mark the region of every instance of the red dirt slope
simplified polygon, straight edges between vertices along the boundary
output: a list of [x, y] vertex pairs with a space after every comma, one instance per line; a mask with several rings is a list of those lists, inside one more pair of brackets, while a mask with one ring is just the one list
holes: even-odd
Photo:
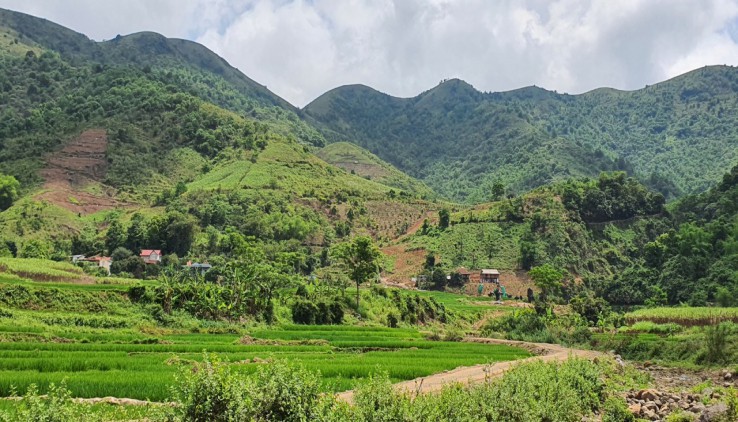
[[42, 192], [37, 195], [37, 199], [43, 200], [78, 213], [85, 214], [127, 205], [113, 198], [114, 190], [103, 186], [105, 192], [98, 194], [83, 191], [86, 186], [104, 179], [108, 167], [106, 158], [107, 134], [104, 129], [90, 129], [85, 131], [78, 137], [69, 142], [62, 150], [54, 152], [47, 160], [46, 167], [40, 172], [45, 181]]

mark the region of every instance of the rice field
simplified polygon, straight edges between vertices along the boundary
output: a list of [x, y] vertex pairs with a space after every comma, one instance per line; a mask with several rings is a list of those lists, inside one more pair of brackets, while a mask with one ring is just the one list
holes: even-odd
[[627, 313], [625, 316], [628, 323], [633, 324], [638, 322], [647, 321], [653, 322], [658, 324], [675, 323], [685, 327], [698, 326], [705, 326], [727, 321], [738, 323], [738, 308], [695, 307], [660, 307], [654, 308], [642, 309]]
[[[321, 372], [324, 392], [349, 390], [372, 373], [387, 372], [393, 381], [413, 379], [461, 366], [517, 359], [529, 356], [526, 351], [509, 347], [469, 343], [437, 342], [424, 340], [416, 330], [374, 327], [322, 326], [289, 326], [278, 329], [252, 329], [245, 339], [239, 334], [208, 334], [194, 333], [163, 335], [156, 337], [130, 332], [119, 333], [114, 330], [97, 330], [94, 336], [87, 335], [84, 339], [56, 336], [56, 341], [44, 342], [26, 341], [0, 342], [0, 396], [9, 396], [14, 391], [24, 391], [30, 383], [36, 383], [43, 392], [49, 383], [65, 381], [75, 396], [84, 397], [116, 396], [157, 401], [166, 400], [175, 374], [182, 365], [201, 359], [203, 351], [218, 353], [246, 374], [264, 362], [280, 359], [301, 362], [307, 369]], [[2, 328], [6, 333], [10, 326], [3, 324]]]
[[[528, 351], [510, 347], [472, 343], [429, 341], [416, 329], [375, 326], [257, 326], [251, 328], [210, 321], [199, 321], [185, 314], [172, 315], [176, 320], [176, 328], [162, 326], [142, 307], [131, 303], [124, 294], [131, 284], [113, 279], [107, 284], [89, 284], [50, 279], [42, 281], [0, 271], [0, 397], [19, 394], [35, 383], [43, 394], [51, 383], [60, 383], [63, 379], [75, 397], [121, 397], [157, 401], [166, 401], [176, 373], [202, 357], [204, 351], [216, 353], [246, 374], [255, 371], [259, 365], [272, 360], [295, 361], [321, 374], [323, 392], [336, 392], [351, 389], [374, 372], [386, 372], [395, 383], [460, 367], [529, 357]], [[485, 312], [495, 308], [473, 298], [439, 292], [418, 292], [436, 300], [458, 314]], [[57, 271], [81, 276], [76, 267], [44, 261], [35, 265], [37, 273]], [[25, 271], [34, 266], [31, 261], [9, 260], [3, 268], [0, 260], [0, 268]]]

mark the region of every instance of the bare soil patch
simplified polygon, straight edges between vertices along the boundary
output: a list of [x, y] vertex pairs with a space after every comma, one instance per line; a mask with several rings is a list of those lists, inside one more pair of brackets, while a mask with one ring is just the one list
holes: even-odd
[[[106, 155], [107, 143], [107, 134], [105, 129], [88, 129], [68, 143], [59, 151], [54, 152], [47, 158], [46, 165], [41, 174], [45, 181], [40, 194], [35, 197], [79, 214], [87, 214], [99, 211], [129, 205], [115, 198], [115, 190], [100, 183], [105, 177], [108, 167]], [[97, 184], [102, 192], [94, 194], [84, 189], [93, 184]]]

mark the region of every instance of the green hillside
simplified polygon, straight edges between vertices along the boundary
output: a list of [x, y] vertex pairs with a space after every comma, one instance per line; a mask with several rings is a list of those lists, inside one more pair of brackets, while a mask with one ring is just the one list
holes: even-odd
[[409, 174], [422, 180], [442, 195], [471, 203], [486, 201], [498, 196], [500, 184], [508, 191], [520, 192], [568, 177], [595, 176], [601, 171], [626, 170], [669, 198], [705, 190], [736, 163], [736, 107], [738, 71], [730, 67], [717, 66], [700, 69], [662, 83], [632, 92], [602, 89], [579, 95], [560, 94], [533, 87], [500, 93], [482, 93], [460, 80], [450, 80], [413, 98], [395, 98], [362, 86], [345, 86], [330, 91], [306, 106], [305, 112], [331, 141], [350, 141], [361, 145]]
[[[310, 273], [318, 264], [327, 266], [327, 252], [332, 243], [354, 233], [393, 233], [414, 223], [418, 216], [408, 211], [390, 221], [375, 209], [410, 208], [433, 192], [385, 163], [378, 164], [387, 176], [374, 181], [327, 163], [312, 153], [325, 142], [321, 134], [298, 116], [299, 111], [238, 71], [203, 46], [188, 41], [168, 39], [153, 33], [135, 34], [100, 43], [48, 21], [0, 9], [0, 139], [0, 171], [19, 180], [21, 198], [0, 215], [1, 255], [63, 259], [72, 254], [110, 254], [121, 246], [134, 253], [143, 248], [155, 248], [182, 258], [217, 261], [240, 256], [247, 244], [272, 261], [290, 256], [289, 272]], [[143, 277], [143, 268], [133, 265], [119, 270]], [[371, 157], [355, 146], [353, 155]]]
[[315, 153], [327, 162], [359, 176], [393, 187], [425, 197], [434, 197], [433, 191], [421, 182], [408, 176], [366, 150], [348, 142], [338, 142], [327, 145]]

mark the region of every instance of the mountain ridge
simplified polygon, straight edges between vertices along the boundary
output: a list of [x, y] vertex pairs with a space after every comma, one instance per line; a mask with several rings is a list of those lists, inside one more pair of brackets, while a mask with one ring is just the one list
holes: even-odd
[[[444, 196], [469, 202], [477, 201], [485, 195], [472, 187], [489, 178], [497, 179], [514, 192], [521, 192], [562, 177], [596, 176], [601, 171], [626, 170], [670, 198], [707, 189], [738, 161], [733, 134], [738, 134], [738, 123], [732, 117], [738, 92], [738, 71], [728, 66], [707, 66], [641, 89], [630, 91], [600, 88], [576, 95], [562, 94], [535, 86], [502, 92], [485, 93], [458, 79], [444, 81], [435, 87], [410, 98], [401, 98], [356, 85], [347, 85], [329, 91], [306, 106], [303, 111], [330, 141], [354, 141], [413, 176], [423, 180]], [[510, 150], [510, 143], [535, 149], [568, 145], [565, 149], [584, 149], [604, 160], [568, 173], [559, 167], [582, 154], [571, 155], [562, 150], [552, 151], [548, 159], [530, 164], [517, 146]], [[462, 186], [449, 186], [436, 180], [450, 168], [462, 169]], [[505, 169], [503, 174], [482, 170], [478, 145], [486, 145], [484, 152], [492, 168]], [[422, 161], [417, 165], [404, 161], [406, 157], [417, 157]], [[719, 158], [714, 163], [708, 155], [708, 151]], [[701, 167], [707, 172], [696, 172]]]

